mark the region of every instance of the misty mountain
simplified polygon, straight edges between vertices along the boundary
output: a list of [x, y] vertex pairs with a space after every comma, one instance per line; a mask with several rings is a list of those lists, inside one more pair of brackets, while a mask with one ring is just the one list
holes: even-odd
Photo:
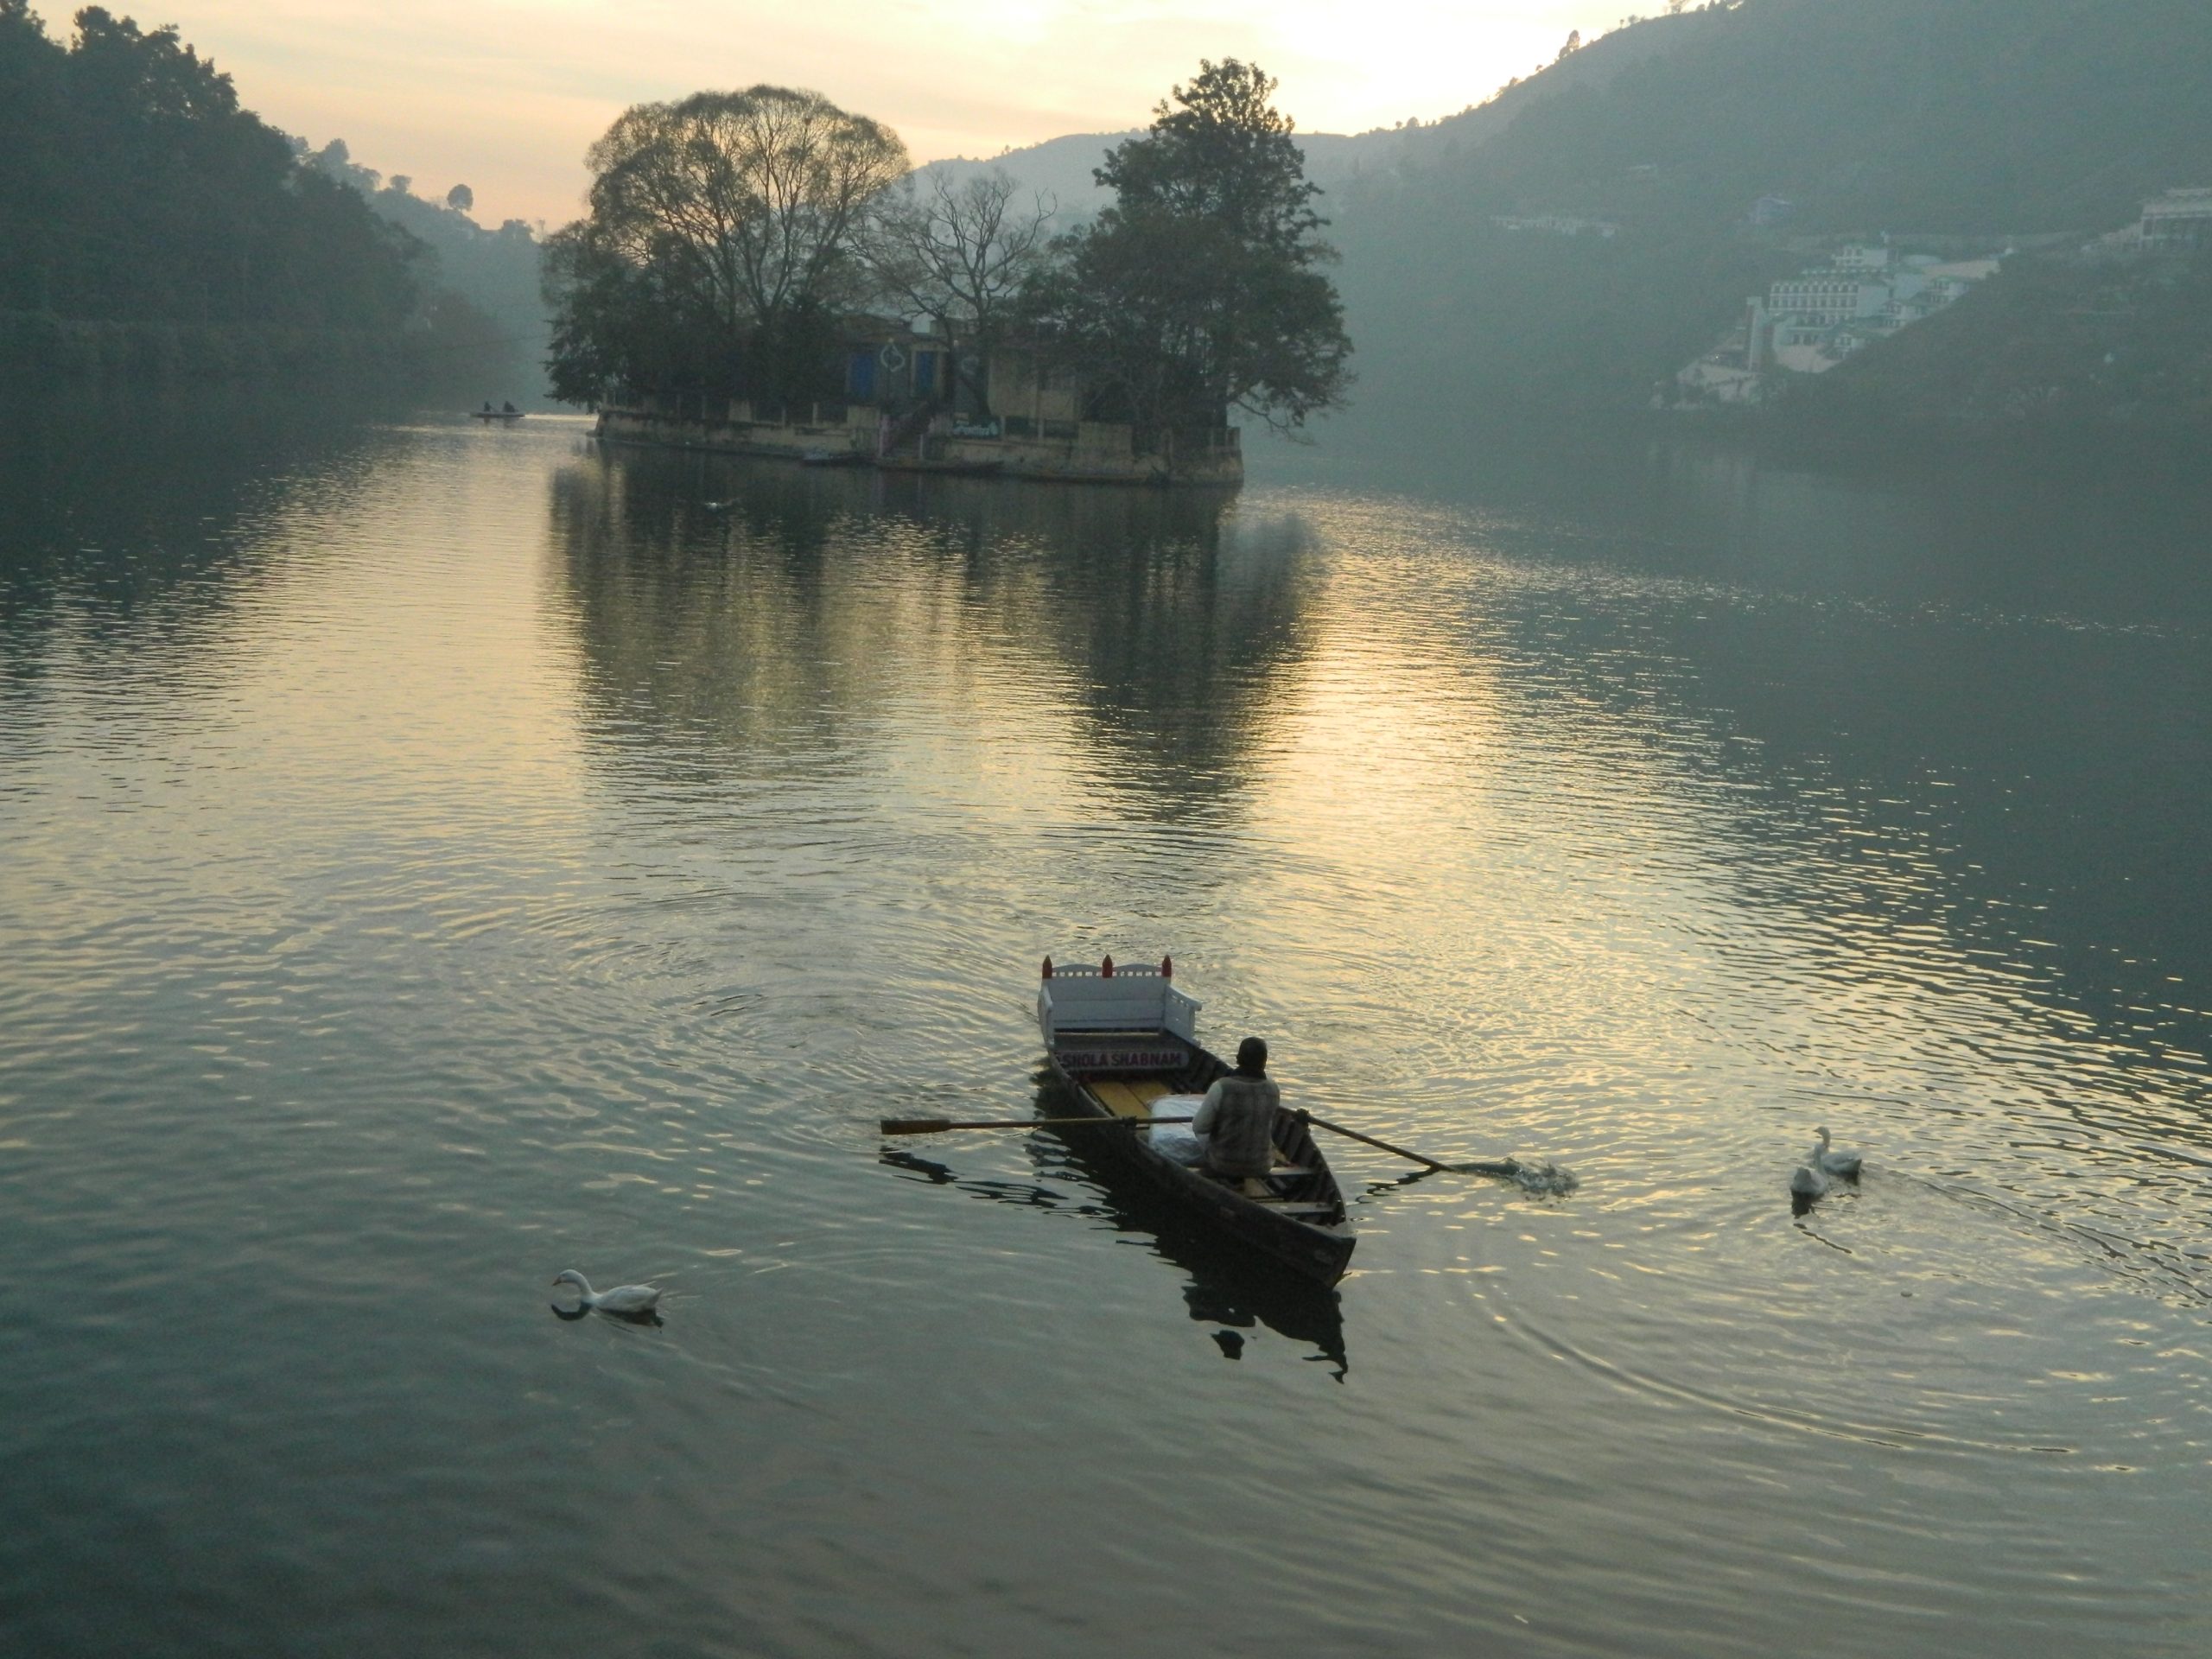
[[442, 349], [454, 385], [465, 385], [474, 375], [487, 397], [541, 396], [546, 388], [543, 363], [551, 332], [539, 283], [540, 243], [528, 221], [511, 218], [494, 229], [479, 224], [472, 216], [473, 194], [465, 185], [453, 187], [442, 200], [414, 194], [413, 180], [402, 175], [390, 177], [353, 161], [345, 141], [334, 139], [317, 150], [296, 139], [295, 149], [318, 173], [354, 191], [378, 217], [407, 233], [421, 249], [423, 274], [446, 315]]
[[[1359, 187], [1384, 187], [1456, 157], [1497, 136], [1533, 105], [1573, 89], [1601, 87], [1624, 70], [1667, 48], [1689, 19], [1671, 17], [1602, 37], [1564, 57], [1535, 78], [1511, 81], [1484, 102], [1444, 118], [1351, 135], [1300, 132], [1308, 177], [1331, 193]], [[949, 175], [956, 183], [978, 173], [1001, 169], [1027, 189], [1054, 198], [1070, 218], [1084, 217], [1107, 203], [1108, 194], [1092, 176], [1109, 149], [1139, 135], [1138, 128], [1114, 133], [1069, 135], [985, 159], [954, 158], [926, 164], [918, 174]]]

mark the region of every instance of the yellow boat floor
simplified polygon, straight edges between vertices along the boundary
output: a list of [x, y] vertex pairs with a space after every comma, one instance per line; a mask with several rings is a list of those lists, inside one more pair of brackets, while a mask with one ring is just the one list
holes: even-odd
[[1091, 1082], [1089, 1086], [1092, 1093], [1116, 1116], [1149, 1118], [1153, 1103], [1172, 1092], [1167, 1085], [1152, 1077], [1128, 1081], [1106, 1080]]

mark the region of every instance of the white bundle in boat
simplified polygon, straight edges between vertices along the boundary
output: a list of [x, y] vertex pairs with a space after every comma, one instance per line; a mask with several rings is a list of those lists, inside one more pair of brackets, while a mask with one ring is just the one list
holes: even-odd
[[[1203, 1163], [1207, 1139], [1194, 1133], [1186, 1123], [1161, 1123], [1146, 1132], [1151, 1147], [1173, 1161], [1192, 1167]], [[1155, 1120], [1193, 1117], [1205, 1097], [1201, 1094], [1168, 1095], [1153, 1102], [1150, 1111]]]

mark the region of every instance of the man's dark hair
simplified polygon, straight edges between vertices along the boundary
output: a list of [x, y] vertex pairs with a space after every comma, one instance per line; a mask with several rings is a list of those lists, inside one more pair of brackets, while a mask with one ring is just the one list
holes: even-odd
[[1264, 1040], [1255, 1037], [1247, 1037], [1240, 1045], [1236, 1053], [1236, 1070], [1239, 1072], [1255, 1077], [1263, 1076], [1269, 1052]]

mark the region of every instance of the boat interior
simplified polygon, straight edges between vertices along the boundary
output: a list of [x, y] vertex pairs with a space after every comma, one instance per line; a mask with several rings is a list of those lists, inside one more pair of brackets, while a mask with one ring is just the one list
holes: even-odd
[[[1193, 1168], [1195, 1179], [1217, 1180], [1249, 1201], [1277, 1213], [1314, 1223], [1342, 1218], [1341, 1198], [1334, 1180], [1313, 1142], [1310, 1128], [1287, 1110], [1279, 1113], [1274, 1135], [1275, 1163], [1267, 1177], [1236, 1183]], [[1074, 1074], [1077, 1086], [1105, 1111], [1118, 1117], [1150, 1121], [1160, 1103], [1173, 1100], [1176, 1105], [1160, 1115], [1179, 1119], [1193, 1111], [1205, 1088], [1228, 1068], [1200, 1050], [1189, 1065], [1176, 1072], [1155, 1071], [1119, 1075]]]

